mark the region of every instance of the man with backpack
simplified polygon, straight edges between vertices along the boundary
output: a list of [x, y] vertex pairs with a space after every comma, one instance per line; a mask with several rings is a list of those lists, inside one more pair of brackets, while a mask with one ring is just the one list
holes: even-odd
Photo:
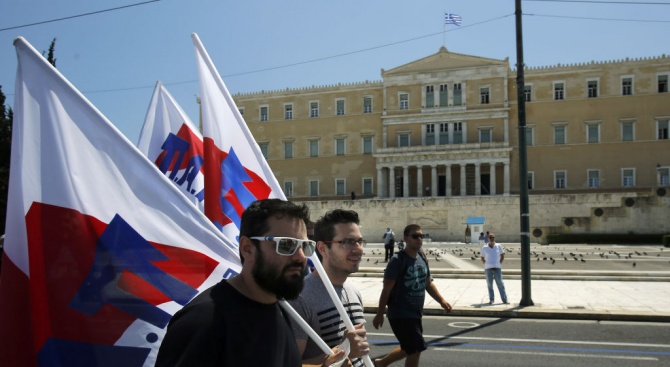
[[388, 262], [392, 257], [394, 252], [395, 238], [394, 231], [390, 228], [392, 227], [387, 227], [387, 231], [383, 235], [385, 251], [385, 258], [384, 262]]
[[387, 315], [391, 327], [400, 345], [383, 358], [374, 360], [376, 367], [384, 367], [406, 357], [405, 367], [414, 367], [419, 365], [420, 353], [428, 348], [423, 337], [423, 329], [421, 320], [426, 292], [449, 313], [452, 306], [444, 300], [431, 278], [428, 262], [421, 248], [424, 236], [421, 227], [415, 224], [410, 224], [404, 230], [403, 235], [406, 248], [393, 256], [388, 264], [384, 274], [383, 289], [380, 296], [378, 310], [372, 325], [377, 329], [383, 325], [385, 311], [388, 305]]

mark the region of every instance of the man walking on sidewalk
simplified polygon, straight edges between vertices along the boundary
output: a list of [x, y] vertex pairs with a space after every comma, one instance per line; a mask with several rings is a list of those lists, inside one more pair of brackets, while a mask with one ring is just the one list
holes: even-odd
[[488, 236], [488, 243], [481, 248], [481, 259], [485, 266], [485, 273], [489, 296], [489, 304], [493, 304], [494, 300], [493, 280], [495, 280], [501, 299], [504, 304], [508, 304], [508, 301], [503, 281], [501, 267], [504, 260], [505, 251], [501, 245], [495, 242], [495, 234], [491, 231]]
[[427, 260], [421, 249], [424, 235], [420, 226], [412, 223], [406, 227], [403, 234], [406, 245], [404, 249], [392, 257], [384, 273], [383, 288], [380, 298], [377, 313], [373, 321], [373, 326], [377, 329], [383, 325], [385, 311], [388, 303], [388, 317], [390, 325], [400, 345], [383, 358], [374, 360], [376, 367], [384, 367], [406, 357], [405, 367], [418, 367], [421, 352], [428, 349], [423, 334], [423, 329], [421, 321], [426, 292], [448, 312], [451, 312], [451, 305], [443, 298], [432, 280]]

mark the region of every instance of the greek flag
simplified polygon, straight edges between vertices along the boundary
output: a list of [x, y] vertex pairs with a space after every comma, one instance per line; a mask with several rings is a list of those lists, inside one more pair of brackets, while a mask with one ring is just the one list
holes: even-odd
[[455, 14], [449, 13], [445, 13], [445, 24], [453, 24], [459, 26], [461, 25], [462, 19], [461, 21], [461, 16]]

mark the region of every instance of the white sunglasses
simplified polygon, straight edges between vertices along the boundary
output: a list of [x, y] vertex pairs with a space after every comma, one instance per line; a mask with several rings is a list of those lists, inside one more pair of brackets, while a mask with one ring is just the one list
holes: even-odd
[[277, 254], [285, 256], [291, 256], [297, 251], [298, 247], [301, 247], [306, 257], [311, 256], [315, 250], [316, 242], [312, 240], [305, 240], [288, 237], [282, 237], [268, 236], [264, 237], [260, 236], [248, 237], [253, 240], [268, 241], [272, 241], [276, 243], [276, 250]]

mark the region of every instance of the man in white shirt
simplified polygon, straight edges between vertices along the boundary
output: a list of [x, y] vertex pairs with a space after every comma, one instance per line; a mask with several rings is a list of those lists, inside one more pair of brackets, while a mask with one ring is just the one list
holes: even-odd
[[485, 266], [485, 271], [489, 297], [489, 304], [493, 304], [494, 299], [493, 280], [495, 280], [503, 304], [509, 304], [507, 297], [503, 281], [501, 267], [504, 260], [505, 251], [501, 245], [495, 242], [495, 234], [491, 231], [488, 236], [488, 243], [483, 246], [481, 250], [481, 259]]

